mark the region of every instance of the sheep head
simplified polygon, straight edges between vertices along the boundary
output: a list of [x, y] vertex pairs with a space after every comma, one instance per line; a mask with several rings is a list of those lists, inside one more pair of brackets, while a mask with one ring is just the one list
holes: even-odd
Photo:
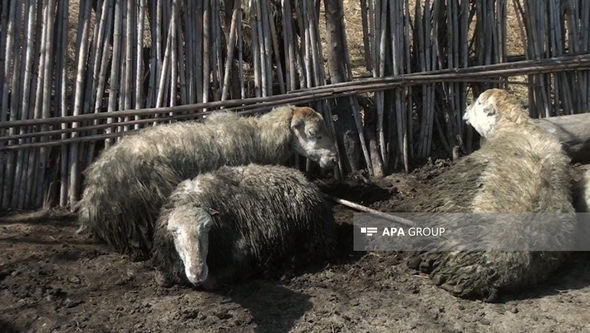
[[463, 119], [476, 130], [479, 134], [485, 138], [491, 137], [496, 131], [499, 123], [506, 123], [519, 124], [529, 119], [524, 109], [520, 107], [514, 97], [506, 91], [501, 89], [489, 89], [480, 94], [474, 103], [467, 107]]
[[214, 222], [211, 216], [205, 209], [189, 205], [185, 205], [177, 208], [170, 213], [167, 222], [167, 230], [173, 238], [174, 246], [184, 268], [184, 275], [189, 282], [194, 285], [200, 285], [207, 279], [208, 275], [207, 257], [209, 246], [209, 232]]
[[334, 141], [324, 122], [323, 117], [317, 112], [311, 108], [307, 107], [294, 107], [291, 123], [291, 130], [294, 136], [293, 142], [294, 148], [298, 153], [314, 161], [319, 163], [321, 168], [329, 168], [334, 166], [337, 158]]

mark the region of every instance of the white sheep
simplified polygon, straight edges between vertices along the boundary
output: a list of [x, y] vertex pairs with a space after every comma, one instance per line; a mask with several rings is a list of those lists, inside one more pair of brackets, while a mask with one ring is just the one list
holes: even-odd
[[322, 168], [334, 165], [336, 158], [334, 142], [329, 133], [320, 114], [307, 107], [281, 106], [259, 117], [242, 117], [236, 114], [224, 112], [214, 113], [204, 122], [188, 122], [163, 125], [143, 130], [136, 135], [126, 137], [112, 147], [103, 151], [99, 158], [86, 171], [85, 189], [82, 200], [78, 203], [80, 224], [83, 228], [87, 227], [97, 235], [120, 251], [139, 259], [148, 255], [152, 245], [154, 224], [162, 204], [181, 181], [226, 165], [242, 165], [250, 163], [275, 164], [284, 162], [296, 152], [318, 162]]
[[159, 269], [159, 281], [164, 284], [188, 282], [194, 285], [212, 286], [214, 282], [235, 280], [276, 264], [289, 263], [293, 257], [309, 262], [321, 260], [330, 256], [334, 249], [334, 220], [330, 209], [317, 186], [307, 181], [301, 172], [281, 166], [263, 166], [252, 164], [247, 166], [224, 167], [181, 182], [163, 207], [158, 220], [154, 240], [152, 263]]
[[[553, 246], [565, 249], [572, 248], [576, 233], [576, 221], [571, 197], [570, 160], [562, 148], [558, 138], [535, 125], [511, 95], [504, 90], [490, 89], [481, 94], [473, 104], [467, 108], [464, 119], [476, 129], [486, 140], [481, 149], [461, 159], [451, 169], [435, 179], [432, 187], [423, 195], [421, 209], [432, 212], [493, 213], [532, 213], [565, 214], [560, 220], [540, 219], [530, 226], [530, 220], [519, 218], [509, 221], [500, 221], [503, 227], [492, 227], [489, 232], [482, 232], [479, 238], [472, 240], [477, 248], [501, 244], [507, 249], [520, 247], [525, 232], [527, 238], [535, 241], [537, 248], [545, 249]], [[436, 283], [457, 296], [493, 300], [503, 291], [511, 291], [530, 286], [546, 278], [559, 267], [565, 257], [565, 252], [535, 251], [520, 251], [491, 249], [484, 251], [429, 252], [420, 254], [419, 261], [411, 260], [412, 264], [429, 273]], [[470, 221], [459, 221], [449, 218], [441, 226], [450, 231]]]

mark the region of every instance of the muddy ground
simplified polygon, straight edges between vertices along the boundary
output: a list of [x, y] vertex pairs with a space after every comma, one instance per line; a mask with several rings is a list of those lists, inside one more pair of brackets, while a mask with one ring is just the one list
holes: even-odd
[[[282, 275], [258, 276], [238, 285], [228, 286], [217, 292], [199, 291], [185, 286], [161, 287], [155, 283], [152, 269], [140, 262], [134, 262], [125, 256], [114, 253], [106, 246], [88, 236], [75, 234], [77, 227], [74, 217], [55, 218], [36, 213], [0, 218], [0, 332], [21, 331], [50, 332], [126, 332], [243, 331], [270, 332], [304, 331], [339, 332], [390, 332], [414, 330], [420, 332], [461, 332], [465, 331], [502, 332], [542, 332], [590, 331], [590, 253], [576, 253], [551, 280], [493, 304], [459, 299], [436, 287], [428, 277], [407, 268], [402, 255], [391, 253], [362, 253], [350, 251], [352, 211], [335, 205], [334, 212], [340, 226], [341, 256], [324, 265]], [[449, 163], [439, 162], [410, 175], [393, 175], [375, 185], [361, 175], [352, 176], [344, 185], [322, 184], [323, 190], [384, 210], [408, 210], [401, 204], [419, 195], [420, 185], [443, 170]]]

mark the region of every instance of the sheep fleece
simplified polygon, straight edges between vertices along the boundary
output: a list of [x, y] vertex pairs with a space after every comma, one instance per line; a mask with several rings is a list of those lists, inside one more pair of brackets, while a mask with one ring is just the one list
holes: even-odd
[[217, 280], [230, 280], [245, 276], [257, 269], [265, 269], [269, 265], [278, 264], [290, 257], [296, 256], [307, 261], [315, 261], [330, 257], [334, 250], [334, 220], [330, 209], [316, 185], [309, 182], [302, 173], [296, 170], [280, 166], [263, 166], [252, 164], [247, 166], [233, 167], [222, 167], [214, 171], [180, 183], [162, 209], [155, 234], [152, 261], [164, 276], [166, 282], [180, 282], [184, 280], [182, 263], [175, 249], [172, 237], [166, 227], [166, 221], [175, 209], [181, 209], [187, 205], [203, 208], [212, 212], [214, 223], [209, 233], [209, 250], [207, 260], [209, 268], [209, 276]]
[[284, 162], [292, 153], [290, 124], [292, 116], [292, 106], [276, 107], [272, 112], [258, 117], [243, 117], [230, 113], [218, 113], [211, 116], [203, 123], [191, 122], [162, 125], [146, 129], [136, 135], [123, 138], [119, 143], [102, 152], [101, 156], [87, 169], [83, 198], [78, 205], [80, 223], [119, 251], [140, 259], [149, 254], [153, 239], [153, 225], [162, 204], [178, 183], [201, 173], [213, 170], [223, 165], [241, 165], [249, 163], [272, 164]]
[[[517, 213], [560, 213], [573, 214], [569, 160], [557, 138], [536, 126], [510, 96], [501, 96], [495, 100], [501, 117], [496, 126], [496, 131], [479, 150], [461, 159], [449, 170], [434, 180], [419, 200], [417, 210], [436, 212]], [[434, 281], [443, 288], [460, 297], [494, 300], [503, 292], [521, 290], [545, 279], [558, 268], [566, 256], [565, 252], [519, 251], [456, 251], [452, 252], [431, 252], [419, 254], [408, 261], [412, 266], [430, 274]], [[509, 245], [518, 243], [520, 233], [538, 231], [538, 242], [550, 242], [548, 235], [558, 235], [557, 241], [565, 245], [575, 239], [576, 223], [573, 217], [554, 223], [541, 222], [533, 227], [529, 225], [510, 225], [506, 228], [484, 236], [480, 242], [501, 240]], [[446, 229], [450, 230], [462, 222], [448, 220]]]

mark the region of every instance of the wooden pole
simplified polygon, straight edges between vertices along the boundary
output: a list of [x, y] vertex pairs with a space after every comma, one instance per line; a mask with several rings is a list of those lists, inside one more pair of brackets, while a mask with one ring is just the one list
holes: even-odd
[[[41, 118], [42, 109], [41, 105], [43, 90], [43, 83], [45, 60], [47, 34], [48, 0], [42, 2], [43, 10], [40, 10], [38, 19], [41, 23], [41, 29], [39, 32], [39, 47], [38, 52], [39, 56], [36, 80], [35, 85], [36, 86], [34, 99], [33, 114], [33, 121]], [[35, 206], [34, 197], [35, 182], [38, 174], [38, 169], [39, 151], [35, 150], [29, 153], [29, 158], [26, 179], [26, 188], [24, 202], [24, 206]]]
[[279, 45], [278, 38], [275, 25], [272, 19], [274, 15], [271, 11], [268, 0], [263, 0], [265, 12], [265, 15], [268, 17], [267, 21], [269, 25], [270, 29], [270, 33], [272, 45], [272, 51], [274, 56], [276, 71], [277, 80], [279, 85], [279, 90], [282, 95], [286, 92], [285, 79], [282, 68], [281, 58], [279, 52]]
[[[20, 69], [22, 61], [21, 47], [22, 39], [18, 30], [20, 21], [22, 23], [21, 12], [21, 2], [15, 4], [11, 2], [10, 15], [6, 33], [7, 33], [5, 45], [6, 49], [0, 51], [5, 53], [5, 58], [4, 67], [0, 68], [0, 71], [4, 71], [4, 80], [0, 88], [0, 106], [2, 114], [1, 118], [3, 121], [10, 120], [16, 120], [18, 116], [18, 103], [20, 92], [20, 80], [22, 76]], [[1, 207], [6, 208], [10, 207], [11, 199], [13, 192], [14, 179], [17, 155], [12, 152], [0, 157], [0, 177], [2, 177], [2, 168], [4, 168], [4, 174], [2, 179], [0, 179], [0, 190], [4, 190], [0, 194]], [[8, 135], [15, 135], [15, 129], [9, 128]], [[8, 99], [9, 89], [11, 96], [10, 104]], [[8, 117], [8, 110], [12, 110], [11, 111]], [[10, 61], [14, 61], [11, 67]]]
[[[145, 18], [145, 13], [147, 9], [146, 0], [139, 0], [136, 39], [136, 67], [135, 74], [136, 72], [135, 83], [135, 109], [141, 109], [144, 105], [144, 92], [143, 88], [144, 84], [144, 74], [143, 51], [143, 45]], [[134, 129], [139, 129], [139, 125], [135, 125]], [[135, 116], [135, 120], [139, 120], [139, 116]]]
[[[167, 83], [169, 79], [170, 58], [172, 35], [174, 28], [174, 24], [171, 24], [175, 22], [174, 14], [168, 29], [167, 39], [166, 46], [163, 61], [162, 69], [160, 73], [159, 82], [157, 90], [157, 97], [155, 107], [159, 108], [163, 106], [164, 99]], [[154, 126], [158, 123], [154, 122]]]
[[234, 0], [234, 5], [232, 15], [229, 37], [229, 41], [227, 43], [227, 54], [226, 58], [224, 75], [223, 80], [223, 88], [221, 98], [221, 100], [227, 100], [230, 84], [230, 74], [232, 68], [232, 64], [234, 59], [234, 54], [237, 31], [238, 17], [241, 16], [241, 0]]
[[[1, 87], [0, 102], [0, 122], [4, 122], [8, 120], [8, 115], [9, 103], [8, 99], [9, 95], [9, 83], [11, 76], [11, 70], [15, 46], [14, 45], [16, 36], [15, 31], [15, 27], [17, 23], [17, 1], [11, 1], [10, 3], [9, 16], [6, 28], [6, 38], [4, 44], [5, 49], [0, 51], [0, 52], [4, 52], [4, 67], [0, 68], [3, 72], [3, 83]], [[12, 154], [5, 157], [0, 155], [0, 173], [2, 184], [0, 198], [1, 207], [5, 208], [8, 207], [8, 193], [12, 184], [11, 175], [13, 171], [12, 158]], [[8, 177], [2, 176], [5, 171]], [[5, 165], [4, 159], [8, 160]], [[5, 9], [9, 6], [6, 3]]]
[[[122, 39], [121, 36], [122, 23], [123, 15], [122, 0], [115, 0], [114, 19], [113, 38], [112, 59], [111, 63], [110, 84], [108, 107], [107, 112], [111, 113], [117, 109], [117, 101], [119, 96], [120, 72], [121, 48]], [[105, 140], [105, 147], [108, 147], [112, 144], [112, 140]], [[113, 124], [113, 118], [108, 118], [106, 123]], [[106, 133], [112, 133], [112, 128], [107, 128]]]
[[327, 198], [337, 203], [361, 212], [367, 213], [386, 220], [402, 225], [410, 227], [413, 227], [417, 225], [413, 221], [397, 216], [393, 215], [370, 208], [347, 200], [327, 195], [324, 194]]
[[7, 128], [17, 126], [28, 126], [46, 124], [60, 124], [64, 122], [70, 122], [119, 117], [125, 114], [146, 116], [161, 113], [198, 111], [209, 108], [238, 107], [245, 109], [250, 105], [262, 103], [269, 106], [295, 102], [302, 103], [315, 101], [319, 98], [334, 98], [362, 93], [386, 90], [405, 85], [421, 85], [426, 83], [445, 82], [467, 82], [502, 76], [514, 76], [532, 73], [545, 73], [565, 71], [580, 71], [590, 68], [590, 55], [583, 55], [579, 56], [567, 56], [558, 58], [535, 61], [522, 61], [513, 63], [478, 66], [463, 69], [441, 70], [430, 72], [406, 74], [395, 77], [363, 79], [317, 87], [310, 89], [302, 89], [283, 95], [278, 95], [261, 98], [248, 98], [244, 100], [230, 100], [168, 107], [118, 111], [111, 113], [85, 114], [85, 115], [28, 120], [0, 123], [0, 128]]
[[197, 20], [195, 18], [199, 16], [196, 13], [195, 0], [186, 0], [185, 5], [185, 10], [181, 12], [185, 21], [184, 23], [186, 27], [185, 34], [185, 38], [186, 62], [185, 66], [186, 70], [187, 98], [188, 100], [186, 104], [194, 103], [196, 100], [195, 96], [196, 90], [196, 82], [195, 73], [196, 63], [195, 54], [196, 42], [194, 34], [196, 33], [195, 25]]
[[[29, 109], [31, 99], [33, 70], [35, 58], [33, 53], [37, 35], [35, 36], [37, 20], [37, 11], [38, 5], [37, 1], [32, 0], [28, 0], [25, 13], [26, 17], [26, 43], [25, 62], [22, 86], [23, 91], [21, 103], [20, 120], [30, 119], [31, 113]], [[13, 196], [11, 206], [15, 208], [23, 208], [26, 183], [25, 175], [28, 158], [28, 152], [20, 151], [17, 157], [17, 161], [15, 177], [15, 192]], [[25, 134], [25, 127], [19, 128], [19, 134]], [[18, 144], [24, 144], [25, 140], [19, 138]]]
[[[51, 105], [51, 77], [53, 66], [53, 42], [55, 14], [55, 0], [48, 0], [47, 20], [46, 23], [47, 24], [46, 33], [44, 60], [43, 86], [42, 105], [41, 116], [45, 119], [49, 118]], [[36, 180], [35, 193], [35, 203], [38, 208], [43, 202], [46, 177], [46, 168], [48, 168], [49, 163], [48, 158], [49, 152], [45, 147], [40, 149], [39, 167]], [[46, 130], [46, 126], [41, 125], [42, 130]], [[44, 140], [42, 137], [41, 139], [42, 143]]]
[[237, 28], [238, 44], [237, 49], [238, 47], [238, 76], [240, 87], [240, 98], [242, 99], [246, 98], [245, 82], [244, 73], [243, 47], [242, 25], [242, 21], [241, 6], [240, 8], [240, 13], [238, 16]]
[[296, 80], [296, 71], [295, 67], [296, 63], [295, 54], [295, 44], [293, 32], [292, 21], [292, 17], [291, 0], [281, 0], [282, 15], [283, 29], [283, 35], [285, 55], [287, 86], [287, 91], [295, 90], [297, 85]]
[[[60, 20], [60, 24], [58, 27], [58, 35], [60, 39], [59, 47], [57, 73], [59, 77], [57, 84], [59, 92], [59, 108], [61, 116], [68, 116], [67, 99], [67, 73], [65, 61], [67, 51], [68, 39], [68, 24], [69, 14], [68, 16], [69, 0], [61, 1], [59, 5]], [[59, 204], [62, 208], [67, 205], [68, 195], [68, 146], [64, 144], [60, 148], [60, 181]], [[60, 136], [62, 140], [68, 139], [65, 133]], [[67, 129], [67, 124], [60, 125], [62, 130]]]
[[177, 33], [178, 9], [178, 0], [172, 0], [172, 17], [170, 21], [170, 57], [169, 61], [170, 73], [169, 81], [170, 91], [170, 95], [169, 106], [175, 106], [177, 97], [178, 71], [178, 65], [177, 42]]
[[[79, 32], [81, 36], [79, 45], [77, 47], [77, 55], [78, 53], [75, 89], [75, 97], [73, 109], [73, 115], [75, 116], [80, 114], [83, 106], [84, 88], [84, 83], [83, 79], [86, 68], [86, 60], [88, 53], [88, 49], [87, 44], [88, 40], [89, 30], [91, 3], [85, 0], [82, 10], [81, 19], [82, 28]], [[73, 144], [70, 148], [69, 171], [70, 178], [69, 181], [69, 202], [73, 204], [77, 202], [80, 183], [79, 156], [79, 145]], [[71, 127], [75, 128], [79, 126], [78, 122], [73, 122]], [[77, 132], [72, 132], [72, 138], [77, 137]]]
[[[97, 78], [94, 81], [98, 80], [96, 91], [96, 96], [94, 99], [94, 115], [98, 115], [102, 107], [103, 97], [106, 85], [108, 58], [109, 53], [108, 51], [111, 40], [112, 24], [114, 15], [113, 10], [115, 4], [115, 0], [104, 0], [108, 2], [108, 13], [106, 19], [104, 36], [106, 36], [102, 42], [101, 47], [103, 51], [101, 56], [100, 67]], [[95, 142], [90, 142], [88, 149], [86, 161], [86, 165], [90, 164], [94, 158], [95, 152]], [[93, 125], [97, 125], [96, 119], [94, 119]]]
[[256, 0], [249, 0], [250, 25], [251, 27], [251, 39], [252, 57], [254, 76], [254, 84], [255, 96], [259, 97], [263, 96], [262, 91], [262, 74], [260, 56], [260, 50], [258, 38], [259, 38], [258, 31], [258, 26], [256, 14]]
[[[132, 94], [133, 86], [133, 72], [135, 68], [134, 61], [140, 61], [135, 57], [137, 54], [133, 52], [133, 45], [134, 47], [136, 37], [134, 33], [136, 29], [134, 22], [136, 14], [135, 10], [136, 8], [136, 0], [126, 0], [125, 40], [125, 48], [124, 55], [125, 63], [123, 80], [123, 92], [124, 90], [123, 100], [124, 110], [128, 110], [132, 108], [132, 99], [134, 94]], [[123, 125], [123, 131], [127, 131], [128, 127]], [[127, 116], [124, 120], [129, 120]]]
[[210, 35], [211, 37], [210, 16], [211, 18], [210, 7], [210, 3], [208, 0], [204, 0], [203, 15], [203, 33], [202, 38], [203, 56], [202, 97], [202, 102], [206, 104], [209, 100], [210, 80], [210, 71], [211, 57], [210, 52], [211, 40]]
[[204, 67], [204, 61], [208, 58], [204, 58], [204, 47], [203, 43], [205, 35], [205, 15], [203, 9], [203, 5], [204, 1], [196, 1], [195, 7], [196, 11], [195, 15], [196, 17], [196, 25], [194, 37], [195, 39], [195, 52], [196, 56], [195, 63], [196, 98], [196, 103], [203, 102], [204, 90], [204, 80], [203, 76], [205, 72]]

